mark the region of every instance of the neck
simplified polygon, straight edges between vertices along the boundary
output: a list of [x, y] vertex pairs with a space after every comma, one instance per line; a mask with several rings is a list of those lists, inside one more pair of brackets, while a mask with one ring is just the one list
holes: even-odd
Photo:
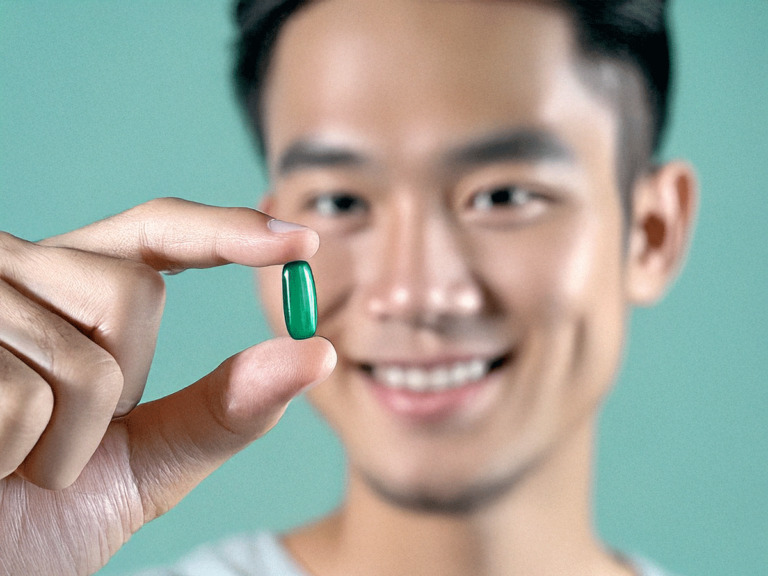
[[591, 519], [591, 476], [593, 430], [591, 422], [578, 429], [562, 446], [556, 447], [545, 461], [534, 468], [505, 493], [481, 509], [461, 514], [429, 513], [405, 509], [382, 498], [354, 471], [350, 473], [348, 496], [344, 506], [334, 515], [286, 538], [286, 544], [295, 557], [314, 574], [389, 576], [396, 574], [409, 574], [503, 576], [556, 574], [565, 576], [580, 574], [631, 575], [630, 571], [608, 553], [594, 536]]

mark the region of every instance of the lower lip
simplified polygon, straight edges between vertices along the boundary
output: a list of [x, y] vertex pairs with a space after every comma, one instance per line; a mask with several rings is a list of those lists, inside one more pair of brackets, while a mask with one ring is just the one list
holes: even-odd
[[467, 410], [477, 402], [479, 397], [489, 388], [491, 374], [487, 374], [484, 378], [472, 383], [438, 392], [416, 392], [403, 389], [393, 389], [374, 381], [367, 375], [368, 387], [379, 402], [389, 411], [398, 416], [417, 422], [429, 423], [443, 420]]

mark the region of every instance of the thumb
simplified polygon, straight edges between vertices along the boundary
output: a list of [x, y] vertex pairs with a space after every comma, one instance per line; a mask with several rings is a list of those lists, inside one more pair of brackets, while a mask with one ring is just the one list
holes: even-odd
[[277, 338], [250, 348], [228, 359], [210, 374], [194, 384], [167, 397], [138, 406], [124, 419], [129, 435], [131, 467], [142, 499], [145, 522], [151, 521], [174, 506], [201, 481], [228, 459], [274, 426], [282, 415], [289, 401], [302, 390], [326, 379], [335, 366], [336, 354], [331, 343], [321, 337], [298, 341], [287, 338]]

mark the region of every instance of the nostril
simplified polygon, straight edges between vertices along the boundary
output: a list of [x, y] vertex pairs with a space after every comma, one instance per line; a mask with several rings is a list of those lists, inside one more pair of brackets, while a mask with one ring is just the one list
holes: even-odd
[[455, 315], [462, 315], [475, 312], [482, 306], [482, 297], [478, 289], [474, 286], [468, 284], [466, 285], [459, 285], [449, 286], [442, 288], [435, 288], [430, 291], [428, 295], [428, 304], [430, 309], [437, 313], [444, 313]]
[[381, 320], [385, 319], [390, 320], [395, 319], [422, 324], [430, 324], [442, 322], [449, 318], [465, 318], [480, 313], [484, 306], [485, 297], [479, 285], [473, 281], [445, 282], [434, 282], [423, 278], [419, 281], [383, 283], [371, 287], [368, 300], [368, 310], [371, 315]]
[[382, 316], [401, 315], [406, 312], [409, 305], [412, 301], [412, 297], [407, 288], [400, 286], [392, 286], [387, 288], [383, 288], [379, 294], [371, 298], [370, 303], [370, 309], [373, 314], [377, 316]]

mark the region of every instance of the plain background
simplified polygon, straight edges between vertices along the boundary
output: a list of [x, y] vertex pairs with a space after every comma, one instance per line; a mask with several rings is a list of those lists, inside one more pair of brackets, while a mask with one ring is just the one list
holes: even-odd
[[[689, 158], [698, 168], [703, 193], [697, 231], [685, 273], [661, 305], [634, 313], [624, 369], [604, 411], [596, 479], [596, 523], [602, 535], [616, 547], [645, 554], [685, 576], [764, 575], [768, 564], [768, 303], [768, 1], [679, 0], [671, 6], [679, 68], [671, 127], [664, 156]], [[229, 76], [234, 29], [229, 1], [144, 0], [128, 2], [0, 0], [0, 228], [31, 240], [76, 228], [158, 196], [177, 196], [209, 204], [253, 206], [265, 183], [231, 91]], [[286, 528], [328, 511], [343, 492], [342, 450], [303, 400], [298, 400], [275, 429], [208, 479], [173, 511], [137, 533], [100, 574], [111, 576], [154, 564], [171, 562], [199, 543], [234, 532]], [[232, 266], [216, 270], [188, 272], [168, 279], [168, 303], [146, 397], [155, 398], [191, 383], [230, 355], [269, 336], [254, 298], [251, 271]]]

